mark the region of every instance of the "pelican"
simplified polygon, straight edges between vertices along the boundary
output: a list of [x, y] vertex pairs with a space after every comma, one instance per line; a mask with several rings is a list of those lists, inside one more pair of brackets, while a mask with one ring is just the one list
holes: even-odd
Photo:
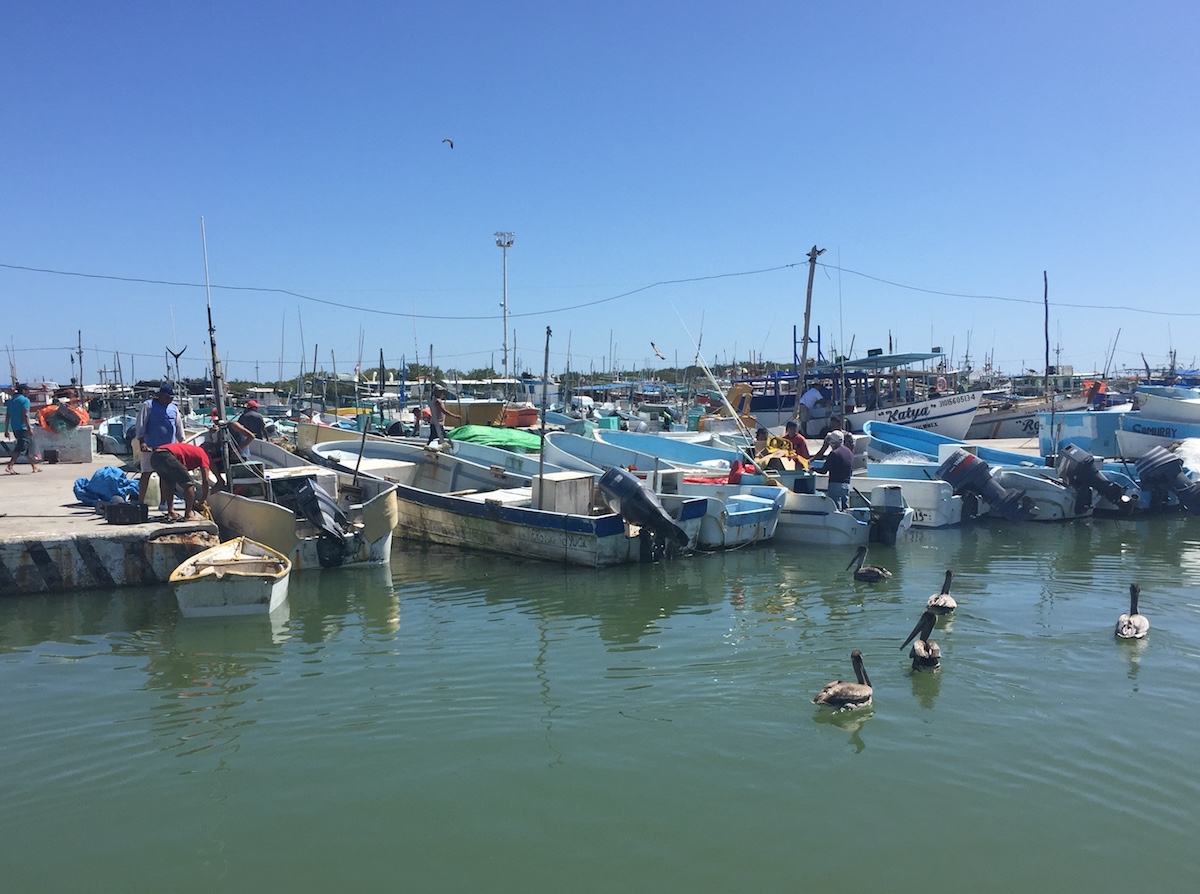
[[447, 138], [442, 140], [443, 143], [449, 144], [449, 148], [452, 149], [454, 148], [454, 144], [452, 140]]
[[837, 710], [847, 710], [870, 706], [872, 698], [872, 688], [864, 667], [862, 652], [856, 649], [851, 652], [851, 658], [857, 680], [857, 682], [834, 681], [827, 684], [812, 700], [813, 704], [825, 705]]
[[953, 612], [957, 606], [955, 599], [949, 595], [953, 574], [952, 570], [947, 570], [940, 593], [931, 595], [927, 602], [927, 609], [937, 614], [947, 614]]
[[908, 656], [912, 659], [912, 669], [933, 671], [940, 667], [940, 648], [936, 643], [929, 639], [936, 623], [936, 614], [931, 610], [926, 609], [900, 648], [902, 649], [920, 635], [913, 644]]
[[1139, 584], [1133, 583], [1130, 587], [1130, 607], [1129, 612], [1120, 615], [1116, 624], [1115, 632], [1116, 638], [1127, 639], [1140, 639], [1145, 637], [1150, 627], [1150, 623], [1146, 617], [1138, 613], [1138, 600], [1140, 592]]
[[871, 582], [878, 582], [892, 577], [892, 573], [885, 568], [873, 565], [864, 565], [868, 551], [866, 546], [859, 546], [854, 558], [845, 570], [855, 567], [853, 576], [856, 581]]

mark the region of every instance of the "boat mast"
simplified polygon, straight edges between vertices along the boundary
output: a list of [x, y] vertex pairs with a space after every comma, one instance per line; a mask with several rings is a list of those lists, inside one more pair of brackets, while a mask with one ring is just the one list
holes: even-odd
[[220, 418], [223, 422], [226, 416], [223, 384], [215, 338], [215, 328], [213, 322], [211, 306], [211, 296], [204, 219], [201, 216], [202, 246], [205, 275], [206, 299], [212, 366], [212, 380], [215, 404]]

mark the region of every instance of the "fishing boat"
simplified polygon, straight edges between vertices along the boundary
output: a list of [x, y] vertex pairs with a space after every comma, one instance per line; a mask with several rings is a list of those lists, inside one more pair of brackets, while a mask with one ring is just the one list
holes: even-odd
[[488, 469], [448, 453], [417, 448], [368, 442], [360, 459], [348, 446], [316, 445], [313, 450], [344, 475], [357, 466], [362, 475], [389, 482], [395, 489], [398, 505], [396, 532], [408, 539], [595, 568], [651, 560], [695, 548], [703, 517], [711, 512], [708, 499], [683, 497], [666, 506], [630, 474], [615, 468], [599, 478], [589, 472], [561, 471], [526, 479], [498, 469]]
[[[567, 480], [582, 473], [600, 481], [605, 470], [571, 470], [528, 456], [492, 456], [505, 451], [457, 442], [422, 445], [392, 441], [346, 441], [315, 444], [311, 453], [318, 461], [349, 469], [356, 469], [399, 482], [407, 479], [404, 463], [425, 466], [421, 474], [425, 486], [443, 493], [480, 492], [509, 489], [531, 489], [538, 476], [558, 476], [557, 480]], [[674, 486], [656, 494], [670, 511], [682, 511], [681, 499], [705, 501], [695, 547], [704, 550], [724, 549], [769, 539], [774, 535], [784, 499], [781, 489], [767, 486], [727, 487], [720, 492], [696, 492], [681, 490], [676, 477]]]
[[213, 519], [227, 536], [249, 536], [290, 557], [294, 571], [388, 562], [397, 511], [395, 486], [379, 479], [336, 470], [312, 463], [270, 442], [255, 439], [249, 447], [250, 461], [232, 465], [229, 489], [211, 492], [208, 500]]
[[1014, 520], [1057, 521], [1090, 516], [1098, 507], [1115, 514], [1128, 514], [1137, 508], [1138, 485], [1127, 469], [1104, 464], [1079, 447], [1066, 446], [1051, 465], [1040, 457], [966, 442], [911, 428], [872, 422], [865, 429], [870, 438], [868, 478], [931, 480], [949, 481], [956, 495], [964, 497], [970, 505], [963, 509], [963, 516], [995, 515]]
[[1036, 397], [990, 396], [986, 393], [964, 437], [969, 440], [1037, 438], [1040, 427], [1040, 414], [1050, 412], [1052, 402], [1055, 412], [1080, 411], [1087, 409], [1087, 399], [1079, 396], [1056, 396], [1051, 400]]
[[[711, 440], [711, 436], [706, 433], [701, 436], [708, 438], [706, 444], [693, 439], [671, 437], [664, 433], [641, 433], [625, 431], [597, 429], [594, 434], [595, 440], [632, 450], [641, 454], [655, 457], [683, 467], [717, 467], [723, 463], [727, 468], [735, 461], [745, 459], [745, 450], [734, 449], [727, 442]], [[694, 436], [699, 433], [686, 433]]]
[[[836, 418], [843, 418], [852, 432], [860, 432], [868, 421], [880, 421], [930, 430], [953, 438], [964, 438], [971, 425], [982, 398], [982, 392], [946, 392], [947, 384], [937, 373], [911, 369], [914, 365], [944, 358], [940, 353], [908, 353], [887, 355], [883, 354], [816, 367], [802, 380], [796, 372], [775, 373], [770, 376], [736, 380], [729, 394], [732, 399], [736, 389], [749, 387], [748, 398], [731, 402], [739, 414], [749, 414], [762, 426], [772, 428], [784, 425], [788, 419], [804, 417], [797, 409], [801, 389], [824, 379], [832, 383], [832, 391], [825, 403], [814, 407], [802, 433], [807, 437], [823, 435]], [[920, 398], [913, 385], [933, 375], [937, 396]], [[849, 389], [842, 387], [845, 382], [851, 383]]]
[[666, 439], [656, 440], [654, 435], [643, 435], [639, 445], [646, 448], [659, 449], [674, 454], [680, 448], [689, 448], [690, 460], [685, 462], [667, 459], [664, 455], [602, 440], [598, 437], [588, 438], [566, 432], [548, 432], [543, 441], [542, 454], [545, 460], [563, 468], [593, 473], [602, 472], [610, 468], [624, 468], [641, 474], [668, 469], [680, 469], [698, 476], [716, 472], [728, 473], [732, 460], [739, 457], [735, 451], [692, 444], [677, 444]]
[[268, 614], [279, 608], [287, 597], [291, 563], [287, 556], [263, 544], [245, 537], [237, 537], [193, 555], [174, 569], [169, 578], [177, 599], [181, 614], [187, 618], [237, 615]]

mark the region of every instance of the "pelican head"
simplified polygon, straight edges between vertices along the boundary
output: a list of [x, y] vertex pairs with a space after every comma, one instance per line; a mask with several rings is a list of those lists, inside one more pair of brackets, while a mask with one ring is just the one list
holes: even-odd
[[867, 554], [867, 546], [859, 546], [853, 558], [846, 568], [846, 570], [850, 570], [851, 568], [860, 569], [865, 562]]

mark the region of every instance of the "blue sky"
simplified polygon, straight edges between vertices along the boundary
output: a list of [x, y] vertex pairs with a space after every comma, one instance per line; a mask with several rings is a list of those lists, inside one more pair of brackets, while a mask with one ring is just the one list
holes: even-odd
[[6, 308], [0, 334], [21, 379], [70, 378], [70, 354], [82, 329], [85, 381], [119, 357], [125, 378], [162, 375], [166, 347], [184, 348], [183, 373], [201, 376], [209, 361], [201, 231], [204, 218], [218, 348], [229, 378], [294, 377], [302, 360], [340, 371], [430, 356], [442, 368], [502, 367], [502, 256], [492, 233], [516, 233], [507, 257], [510, 366], [541, 372], [546, 328], [551, 327], [551, 370], [662, 367], [649, 343], [683, 364], [701, 347], [706, 360], [791, 359], [793, 327], [802, 327], [808, 249], [822, 246], [811, 313], [826, 350], [944, 350], [1012, 372], [1044, 364], [1043, 271], [1049, 276], [1051, 359], [1084, 370], [1163, 364], [1174, 347], [1183, 366], [1197, 361], [1200, 103], [1195, 102], [1200, 7], [1179, 2], [789, 3], [164, 2], [90, 4], [49, 2], [9, 6], [0, 38], [0, 299]]

